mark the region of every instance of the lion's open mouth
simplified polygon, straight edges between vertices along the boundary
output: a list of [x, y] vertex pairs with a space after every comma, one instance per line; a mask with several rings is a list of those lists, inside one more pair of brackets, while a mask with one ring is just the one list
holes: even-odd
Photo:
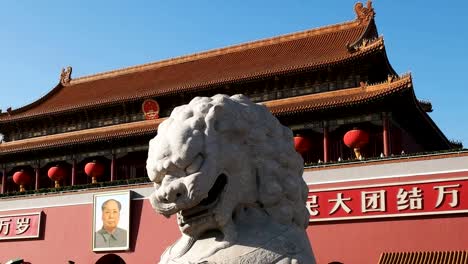
[[211, 210], [217, 203], [223, 190], [227, 183], [227, 178], [225, 174], [218, 175], [218, 177], [212, 187], [208, 192], [208, 196], [195, 206], [191, 208], [180, 211], [180, 215], [182, 216], [181, 220], [181, 224], [185, 224], [204, 217], [211, 212]]

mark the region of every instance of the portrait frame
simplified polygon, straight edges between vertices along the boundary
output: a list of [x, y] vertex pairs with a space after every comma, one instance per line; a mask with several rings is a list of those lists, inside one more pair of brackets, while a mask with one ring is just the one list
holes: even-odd
[[[117, 191], [94, 194], [93, 199], [92, 250], [95, 251], [125, 251], [130, 249], [130, 224], [131, 192], [129, 189], [124, 191]], [[111, 225], [116, 225], [112, 236], [104, 230], [106, 230], [104, 226], [109, 227], [109, 216], [103, 217], [104, 211], [105, 210], [115, 209], [120, 202], [119, 216], [116, 222], [114, 215], [110, 221]], [[104, 205], [107, 201], [108, 203]]]

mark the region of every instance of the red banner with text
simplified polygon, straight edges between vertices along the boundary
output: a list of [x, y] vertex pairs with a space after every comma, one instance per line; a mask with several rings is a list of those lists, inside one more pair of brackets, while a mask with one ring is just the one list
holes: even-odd
[[40, 229], [41, 213], [34, 213], [11, 215], [0, 215], [0, 240], [16, 239], [31, 238], [38, 238], [40, 233]]
[[390, 217], [398, 217], [416, 215], [427, 215], [455, 213], [461, 213], [468, 212], [468, 179], [463, 179], [441, 180], [400, 183], [329, 189], [314, 189], [309, 185], [309, 194], [307, 202], [307, 207], [310, 214], [310, 222], [341, 220]]

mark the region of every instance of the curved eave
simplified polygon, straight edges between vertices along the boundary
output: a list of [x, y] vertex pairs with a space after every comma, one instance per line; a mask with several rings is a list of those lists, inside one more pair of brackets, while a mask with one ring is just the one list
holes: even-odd
[[41, 104], [41, 103], [45, 102], [50, 98], [56, 94], [62, 89], [63, 89], [63, 85], [59, 82], [54, 88], [44, 95], [35, 101], [31, 103], [16, 109], [13, 109], [10, 113], [6, 112], [0, 113], [0, 122], [6, 119], [10, 116], [11, 116], [11, 120], [15, 120], [14, 117], [15, 115], [19, 115], [24, 112], [30, 109], [32, 109], [36, 106]]
[[[301, 96], [265, 102], [262, 104], [269, 108], [275, 116], [279, 116], [317, 110], [334, 108], [349, 105], [354, 105], [378, 99], [405, 89], [411, 89], [412, 85], [411, 80], [411, 76], [408, 75], [392, 82], [328, 92]], [[4, 155], [36, 150], [69, 146], [99, 142], [121, 138], [145, 135], [150, 134], [155, 134], [159, 125], [165, 118], [160, 119], [135, 122], [103, 127], [70, 132], [27, 139], [9, 142], [0, 144], [0, 155]]]
[[448, 150], [449, 149], [453, 148], [451, 143], [447, 138], [445, 135], [435, 123], [425, 110], [423, 108], [419, 102], [414, 92], [415, 91], [412, 91], [413, 97], [413, 102], [416, 108], [418, 113], [422, 116], [422, 118], [433, 130], [436, 134], [441, 140], [441, 141], [445, 143], [445, 144]]
[[[431, 119], [421, 108], [417, 102], [413, 88], [411, 75], [406, 75], [396, 80], [378, 84], [321, 93], [307, 95], [264, 102], [262, 104], [266, 106], [276, 117], [301, 113], [319, 111], [363, 104], [378, 100], [401, 92], [408, 91], [412, 101], [416, 107], [416, 111], [423, 117], [422, 120], [431, 126], [437, 135], [449, 147], [450, 143]], [[0, 144], [0, 155], [6, 155], [16, 153], [61, 147], [92, 143], [122, 138], [156, 134], [159, 124], [166, 119], [161, 119], [135, 122], [104, 127], [83, 130], [52, 135], [15, 141]]]
[[[397, 76], [398, 76], [397, 72], [395, 71], [388, 58], [388, 55], [386, 51], [386, 49], [384, 46], [383, 51], [384, 60], [389, 71], [392, 75]], [[375, 19], [373, 17], [368, 26], [369, 31], [371, 30], [375, 30], [375, 34], [377, 34], [378, 36], [377, 27], [375, 23]]]
[[[60, 89], [73, 89], [73, 86], [87, 82], [91, 82], [98, 78], [112, 78], [113, 74], [101, 76], [93, 76], [80, 79], [72, 80], [70, 84], [64, 87], [60, 84], [44, 97], [33, 103], [24, 107], [14, 110], [9, 114], [0, 114], [0, 123], [30, 119], [53, 114], [53, 115], [74, 112], [78, 110], [90, 109], [118, 104], [125, 102], [143, 99], [153, 97], [164, 96], [186, 92], [195, 92], [208, 89], [214, 86], [220, 86], [234, 83], [251, 81], [270, 77], [280, 75], [321, 69], [350, 62], [385, 49], [382, 36], [373, 42], [357, 51], [348, 53], [348, 54], [328, 60], [288, 67], [237, 76], [231, 76], [223, 79], [219, 79], [212, 81], [196, 83], [196, 85], [182, 85], [166, 89], [158, 89], [148, 90], [144, 92], [131, 94], [127, 96], [114, 97], [110, 96], [86, 103], [73, 105], [67, 105], [64, 107], [51, 108], [40, 112], [32, 113], [27, 111], [44, 102]], [[130, 70], [115, 73], [119, 76], [127, 74], [131, 74], [139, 70], [145, 69], [146, 65], [141, 68], [135, 67]], [[349, 22], [340, 26], [352, 26], [356, 22]], [[269, 40], [265, 40], [260, 43], [268, 43]], [[288, 36], [282, 38], [288, 39]], [[236, 47], [230, 47], [235, 50]]]
[[76, 131], [57, 134], [8, 142], [0, 143], [0, 155], [25, 152], [51, 148], [64, 147], [82, 144], [86, 144], [129, 137], [156, 134], [158, 126], [165, 119], [158, 119], [154, 120], [148, 120], [110, 126], [83, 130]]
[[[352, 47], [357, 47], [363, 43], [361, 42], [378, 37], [378, 33], [374, 18], [372, 18], [367, 25], [367, 28], [357, 40], [349, 45], [349, 49], [352, 49]], [[391, 75], [397, 76], [397, 74], [388, 59], [388, 56], [385, 47], [383, 49], [383, 53], [385, 64], [387, 67]], [[379, 37], [382, 38], [384, 37]]]
[[398, 75], [396, 71], [395, 71], [388, 58], [387, 51], [386, 53], [386, 49], [384, 46], [383, 51], [383, 55], [385, 63], [389, 71], [392, 75], [396, 76]]
[[374, 18], [371, 18], [368, 23], [367, 22], [366, 28], [358, 38], [352, 43], [348, 44], [348, 49], [352, 47], [357, 46], [364, 40], [367, 39], [372, 39], [378, 37], [377, 29]]
[[267, 106], [274, 115], [277, 116], [290, 115], [305, 112], [317, 111], [339, 107], [352, 106], [370, 102], [407, 89], [412, 89], [412, 80], [411, 75], [406, 75], [394, 81], [378, 84], [327, 92], [277, 100], [264, 102], [263, 105]]

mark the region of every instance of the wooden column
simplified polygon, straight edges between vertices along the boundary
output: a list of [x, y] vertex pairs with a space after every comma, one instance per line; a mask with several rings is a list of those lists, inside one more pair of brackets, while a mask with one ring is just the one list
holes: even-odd
[[110, 171], [111, 177], [111, 179], [109, 180], [114, 181], [116, 180], [115, 169], [115, 154], [112, 154], [111, 163]]
[[389, 155], [389, 133], [388, 122], [388, 118], [387, 113], [383, 113], [383, 119], [382, 117], [383, 127], [383, 153], [385, 157], [388, 157]]
[[37, 165], [36, 169], [35, 167], [35, 190], [38, 190], [40, 186], [39, 184], [40, 178], [40, 165]]
[[6, 187], [7, 181], [6, 168], [3, 168], [2, 173], [2, 185], [1, 192], [2, 194], [6, 193]]
[[128, 162], [127, 163], [126, 165], [125, 163], [125, 167], [126, 179], [129, 179], [130, 177], [130, 166]]
[[76, 159], [73, 159], [72, 162], [71, 180], [71, 184], [72, 186], [76, 185]]
[[329, 146], [329, 136], [328, 125], [326, 124], [324, 124], [323, 129], [323, 159], [325, 163], [329, 161], [329, 156], [328, 152]]

